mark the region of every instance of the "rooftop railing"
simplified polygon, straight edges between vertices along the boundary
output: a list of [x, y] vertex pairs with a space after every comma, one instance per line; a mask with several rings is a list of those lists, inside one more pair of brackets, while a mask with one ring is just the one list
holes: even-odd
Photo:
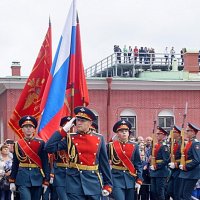
[[144, 71], [148, 70], [151, 71], [158, 70], [163, 71], [167, 71], [171, 70], [174, 65], [177, 66], [178, 71], [179, 70], [183, 70], [184, 64], [183, 57], [182, 59], [181, 54], [175, 54], [173, 58], [169, 55], [167, 58], [164, 53], [140, 53], [139, 55], [129, 54], [124, 54], [122, 51], [121, 53], [117, 52], [110, 55], [99, 62], [86, 69], [85, 70], [86, 77], [104, 77], [123, 76], [127, 74], [131, 77], [135, 77], [138, 71]]

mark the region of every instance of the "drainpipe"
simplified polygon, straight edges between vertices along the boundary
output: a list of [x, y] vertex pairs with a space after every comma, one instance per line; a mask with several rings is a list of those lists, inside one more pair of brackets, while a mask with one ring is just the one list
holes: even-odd
[[110, 138], [110, 114], [111, 112], [110, 107], [110, 103], [111, 89], [112, 77], [107, 77], [106, 79], [108, 86], [108, 88], [107, 92], [108, 90], [107, 95], [107, 142], [109, 142]]

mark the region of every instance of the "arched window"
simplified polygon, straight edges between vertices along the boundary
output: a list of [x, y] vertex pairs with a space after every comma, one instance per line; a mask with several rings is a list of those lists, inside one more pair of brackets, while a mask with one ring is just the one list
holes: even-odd
[[174, 124], [174, 113], [170, 110], [165, 109], [161, 111], [158, 115], [158, 125], [168, 131], [170, 131], [171, 128]]
[[131, 131], [135, 137], [136, 127], [136, 114], [133, 110], [129, 109], [126, 109], [124, 110], [120, 113], [120, 118], [126, 120], [130, 122], [132, 126], [132, 130]]

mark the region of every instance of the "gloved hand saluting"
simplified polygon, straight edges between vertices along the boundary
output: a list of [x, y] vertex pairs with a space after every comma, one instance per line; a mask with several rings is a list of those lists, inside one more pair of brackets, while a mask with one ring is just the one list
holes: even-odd
[[67, 133], [70, 129], [70, 128], [74, 126], [75, 117], [74, 116], [71, 120], [64, 125], [63, 130]]

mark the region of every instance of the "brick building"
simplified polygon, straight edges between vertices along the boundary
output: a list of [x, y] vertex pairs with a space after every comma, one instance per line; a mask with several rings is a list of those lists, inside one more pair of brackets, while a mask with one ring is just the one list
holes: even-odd
[[[148, 70], [142, 71], [138, 77], [121, 77], [117, 76], [109, 77], [88, 77], [87, 82], [89, 90], [90, 102], [89, 108], [93, 110], [98, 117], [99, 131], [101, 133], [108, 139], [113, 136], [112, 129], [114, 123], [121, 118], [127, 119], [133, 124], [133, 132], [136, 136], [140, 135], [145, 137], [152, 134], [153, 126], [153, 121], [156, 119], [159, 125], [169, 130], [172, 124], [182, 125], [186, 102], [188, 103], [187, 115], [186, 122], [189, 121], [200, 126], [200, 79], [198, 57], [198, 53], [186, 53], [184, 56], [184, 68], [180, 71], [177, 70], [163, 71], [156, 70], [152, 71]], [[16, 138], [15, 134], [7, 124], [11, 114], [17, 102], [21, 92], [28, 78], [20, 76], [20, 70], [21, 66], [17, 63], [13, 63], [12, 67], [12, 76], [0, 78], [0, 133], [1, 135], [0, 142], [7, 138]]]

